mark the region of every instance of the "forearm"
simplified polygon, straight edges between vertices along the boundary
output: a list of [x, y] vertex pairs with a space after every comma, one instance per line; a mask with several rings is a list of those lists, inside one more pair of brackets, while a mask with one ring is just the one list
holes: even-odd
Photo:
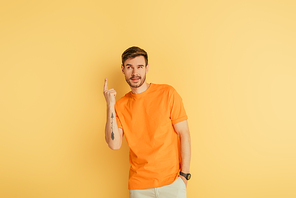
[[189, 131], [186, 133], [182, 133], [184, 134], [180, 135], [180, 139], [181, 153], [181, 171], [185, 173], [189, 173], [190, 171], [191, 152], [191, 142], [190, 135]]
[[116, 150], [120, 148], [122, 143], [122, 136], [120, 135], [116, 120], [116, 117], [114, 105], [109, 105], [111, 106], [107, 106], [107, 120], [105, 128], [105, 139], [111, 149]]

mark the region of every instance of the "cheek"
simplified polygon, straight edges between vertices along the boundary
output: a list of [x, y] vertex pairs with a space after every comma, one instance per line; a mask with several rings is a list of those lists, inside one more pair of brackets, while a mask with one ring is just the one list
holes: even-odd
[[124, 72], [125, 77], [129, 78], [131, 76], [131, 72], [127, 71]]

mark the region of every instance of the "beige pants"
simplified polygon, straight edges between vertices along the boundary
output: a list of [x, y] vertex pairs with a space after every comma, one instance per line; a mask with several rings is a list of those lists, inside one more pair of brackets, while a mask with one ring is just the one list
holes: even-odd
[[133, 190], [129, 190], [130, 196], [130, 198], [186, 198], [186, 186], [182, 179], [179, 177], [171, 184], [156, 188], [145, 189]]

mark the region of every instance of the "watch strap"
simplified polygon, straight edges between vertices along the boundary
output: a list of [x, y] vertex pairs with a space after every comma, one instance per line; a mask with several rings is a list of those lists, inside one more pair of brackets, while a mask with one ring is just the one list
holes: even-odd
[[187, 181], [188, 180], [191, 178], [191, 174], [189, 173], [187, 174], [180, 171], [180, 175], [185, 177]]

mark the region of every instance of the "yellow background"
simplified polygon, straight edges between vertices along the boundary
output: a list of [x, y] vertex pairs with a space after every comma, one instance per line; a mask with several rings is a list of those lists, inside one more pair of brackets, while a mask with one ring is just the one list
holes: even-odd
[[130, 90], [120, 70], [121, 53], [127, 48], [134, 45], [140, 46], [148, 52], [150, 69], [147, 78], [149, 82], [171, 84], [182, 96], [188, 116], [192, 139], [192, 159], [191, 168], [192, 178], [188, 185], [188, 198], [215, 198], [292, 198], [296, 197], [296, 94], [295, 90], [296, 80], [296, 1], [274, 0], [262, 0], [240, 1], [236, 0], [178, 1], [139, 0], [111, 1], [80, 0], [74, 1], [2, 1], [0, 8], [0, 196], [4, 198], [98, 198], [128, 198], [127, 182], [129, 166], [128, 157], [128, 147], [125, 140], [122, 148], [118, 151], [110, 150], [104, 140], [104, 128], [106, 116], [106, 106], [102, 92], [104, 77], [109, 79], [109, 87], [117, 90], [117, 100]]

